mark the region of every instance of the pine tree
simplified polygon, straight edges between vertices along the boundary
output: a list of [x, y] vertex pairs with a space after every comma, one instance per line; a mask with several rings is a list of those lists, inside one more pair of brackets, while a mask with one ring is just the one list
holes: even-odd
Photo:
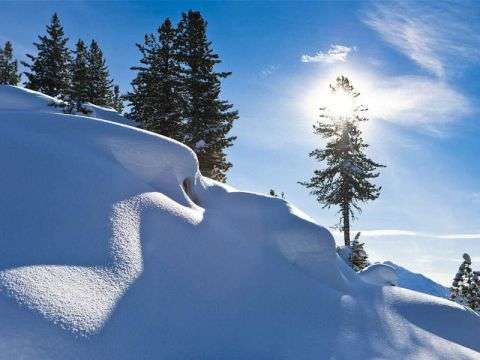
[[39, 36], [39, 42], [34, 44], [38, 51], [36, 56], [27, 54], [27, 57], [31, 60], [31, 64], [24, 62], [21, 63], [30, 70], [24, 73], [27, 77], [26, 87], [30, 89], [39, 91], [45, 94], [56, 97], [66, 95], [70, 86], [70, 67], [71, 59], [70, 52], [67, 47], [68, 38], [64, 37], [64, 31], [57, 14], [55, 13], [52, 18], [50, 25], [47, 26], [47, 36]]
[[88, 69], [89, 75], [88, 102], [100, 106], [111, 106], [113, 101], [113, 92], [112, 85], [113, 81], [109, 77], [109, 73], [103, 53], [98, 44], [95, 40], [92, 39], [88, 53]]
[[177, 31], [172, 25], [170, 20], [166, 19], [157, 32], [157, 36], [150, 34], [145, 35], [143, 44], [136, 44], [142, 56], [139, 66], [132, 67], [131, 69], [137, 71], [137, 76], [132, 82], [133, 89], [126, 97], [132, 107], [129, 117], [137, 121], [142, 128], [180, 141], [184, 141], [183, 128], [183, 113], [185, 106], [182, 90], [181, 73], [177, 44]]
[[325, 168], [314, 171], [314, 176], [307, 182], [299, 182], [309, 190], [311, 194], [316, 196], [318, 202], [329, 208], [333, 205], [339, 206], [340, 219], [339, 226], [343, 231], [345, 246], [350, 246], [350, 220], [355, 218], [355, 211], [361, 212], [360, 203], [377, 199], [382, 189], [370, 181], [380, 175], [375, 169], [383, 166], [369, 159], [364, 151], [369, 146], [364, 143], [358, 123], [369, 120], [363, 115], [367, 108], [356, 104], [359, 93], [355, 91], [348, 78], [341, 76], [336, 79], [335, 85], [330, 85], [331, 95], [334, 100], [330, 109], [327, 107], [321, 108], [320, 120], [314, 126], [314, 133], [328, 140], [324, 149], [317, 148], [309, 155], [325, 165]]
[[115, 85], [113, 89], [113, 98], [112, 100], [111, 107], [117, 111], [118, 113], [122, 114], [124, 109], [123, 98], [124, 97], [120, 94], [120, 90], [119, 85]]
[[359, 238], [361, 234], [359, 231], [351, 244], [351, 250], [350, 263], [352, 268], [357, 272], [362, 270], [369, 265], [368, 258], [367, 254], [364, 249], [364, 243], [359, 243]]
[[20, 80], [20, 76], [18, 73], [18, 62], [13, 57], [13, 47], [11, 42], [7, 41], [2, 49], [0, 46], [0, 85], [17, 85]]
[[197, 155], [202, 173], [206, 176], [221, 181], [226, 181], [226, 173], [233, 165], [227, 161], [225, 150], [232, 145], [236, 137], [227, 136], [238, 116], [238, 112], [232, 110], [233, 105], [219, 98], [221, 90], [221, 80], [229, 76], [231, 72], [216, 72], [214, 67], [221, 62], [218, 55], [213, 52], [211, 43], [207, 39], [207, 23], [198, 11], [190, 11], [187, 13], [183, 13], [178, 26], [178, 40], [180, 55], [183, 66], [183, 81], [187, 104], [185, 115], [185, 135], [184, 142], [194, 150]]
[[476, 311], [480, 311], [480, 279], [479, 281], [480, 272], [476, 272], [472, 271], [471, 263], [471, 259], [469, 255], [465, 253], [463, 256], [463, 261], [453, 281], [450, 291], [451, 300], [455, 301], [463, 305], [467, 306]]
[[89, 82], [88, 51], [83, 40], [79, 39], [77, 43], [76, 42], [75, 58], [72, 63], [72, 78], [71, 87], [64, 99], [66, 103], [65, 108], [65, 112], [71, 113], [74, 112], [81, 112], [87, 114], [90, 112], [84, 107], [84, 103], [89, 101]]

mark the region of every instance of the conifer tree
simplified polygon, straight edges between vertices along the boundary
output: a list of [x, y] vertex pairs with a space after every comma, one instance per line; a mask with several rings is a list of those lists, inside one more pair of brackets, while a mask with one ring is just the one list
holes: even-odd
[[66, 95], [70, 86], [70, 67], [71, 59], [70, 52], [67, 47], [68, 38], [64, 36], [64, 31], [56, 12], [52, 17], [50, 25], [47, 26], [47, 35], [43, 36], [39, 36], [39, 42], [33, 44], [37, 49], [37, 56], [26, 54], [32, 63], [21, 62], [29, 71], [24, 72], [27, 77], [26, 87], [30, 89], [39, 91], [45, 94], [56, 97]]
[[313, 127], [315, 133], [328, 141], [325, 147], [316, 149], [310, 153], [311, 157], [324, 164], [324, 168], [315, 170], [314, 175], [308, 182], [299, 182], [309, 190], [311, 194], [316, 196], [318, 202], [329, 208], [333, 205], [339, 206], [340, 219], [339, 226], [343, 231], [345, 246], [350, 246], [350, 220], [355, 218], [355, 211], [361, 211], [360, 204], [370, 200], [375, 200], [380, 195], [381, 189], [370, 181], [379, 176], [377, 169], [383, 166], [368, 158], [364, 150], [369, 146], [364, 143], [358, 124], [368, 120], [364, 115], [365, 107], [356, 104], [359, 93], [355, 91], [348, 78], [341, 76], [336, 79], [335, 85], [330, 85], [332, 104], [330, 108], [326, 107], [321, 108], [320, 120]]
[[13, 47], [10, 41], [7, 41], [2, 49], [0, 46], [0, 85], [17, 85], [20, 80], [20, 76], [18, 73], [18, 62], [14, 59], [13, 54]]
[[111, 106], [113, 101], [113, 92], [112, 85], [113, 81], [109, 77], [109, 73], [103, 53], [98, 44], [95, 40], [92, 40], [88, 52], [88, 67], [89, 77], [88, 98], [88, 102], [100, 106]]
[[455, 301], [463, 305], [467, 306], [476, 311], [480, 311], [480, 279], [479, 281], [480, 272], [472, 271], [471, 263], [471, 259], [469, 255], [465, 253], [463, 256], [463, 261], [453, 281], [450, 291], [451, 295], [450, 296], [451, 300]]
[[129, 117], [137, 121], [142, 128], [180, 141], [184, 141], [182, 121], [185, 104], [182, 92], [181, 71], [178, 53], [177, 40], [177, 31], [172, 25], [171, 21], [167, 18], [157, 31], [157, 35], [151, 34], [145, 35], [143, 44], [136, 44], [142, 56], [139, 66], [132, 67], [131, 69], [137, 71], [137, 76], [132, 82], [133, 89], [126, 97], [132, 107]]
[[355, 237], [351, 245], [351, 250], [350, 263], [352, 268], [357, 272], [362, 270], [369, 265], [368, 258], [367, 254], [364, 249], [364, 243], [359, 243], [359, 238], [362, 233], [358, 232]]
[[187, 104], [185, 114], [185, 135], [184, 142], [194, 150], [198, 157], [201, 171], [206, 176], [221, 181], [226, 181], [226, 173], [233, 165], [227, 161], [225, 150], [232, 145], [235, 137], [227, 136], [238, 116], [238, 112], [232, 110], [233, 105], [226, 101], [220, 99], [221, 85], [221, 80], [229, 76], [231, 72], [215, 72], [215, 66], [221, 62], [218, 55], [213, 52], [211, 43], [207, 39], [207, 23], [198, 11], [191, 11], [183, 13], [178, 26], [178, 42], [183, 71], [183, 83]]
[[120, 93], [120, 90], [119, 85], [115, 85], [113, 89], [113, 97], [111, 105], [111, 107], [121, 114], [123, 113], [124, 106], [123, 101], [123, 97]]
[[84, 103], [89, 101], [89, 82], [88, 51], [83, 40], [79, 39], [76, 44], [76, 48], [74, 52], [75, 56], [71, 66], [72, 78], [71, 87], [64, 99], [66, 103], [65, 108], [65, 112], [71, 113], [74, 112], [81, 112], [87, 114], [89, 111], [84, 107]]

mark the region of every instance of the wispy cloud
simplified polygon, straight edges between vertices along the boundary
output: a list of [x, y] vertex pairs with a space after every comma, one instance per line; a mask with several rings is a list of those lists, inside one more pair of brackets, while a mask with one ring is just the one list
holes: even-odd
[[279, 65], [275, 64], [271, 65], [270, 65], [264, 68], [260, 73], [262, 77], [268, 77], [273, 74], [279, 69]]
[[373, 118], [377, 118], [406, 125], [428, 126], [451, 122], [464, 116], [470, 115], [473, 111], [471, 103], [468, 99], [445, 82], [425, 77], [411, 76], [397, 76], [384, 79], [379, 79], [374, 88], [369, 89], [367, 93], [365, 94], [369, 109], [369, 115]]
[[[377, 229], [373, 230], [357, 230], [353, 233], [361, 232], [361, 238], [378, 238], [385, 239], [392, 238], [392, 241], [398, 240], [398, 238], [412, 238], [417, 239], [432, 240], [436, 239], [441, 240], [480, 240], [480, 233], [455, 233], [441, 234], [398, 229]], [[342, 244], [343, 242], [343, 232], [336, 229], [330, 229], [330, 231], [336, 240], [337, 243]]]
[[463, 233], [442, 234], [428, 233], [412, 231], [408, 230], [392, 229], [378, 229], [376, 230], [367, 230], [361, 231], [362, 236], [369, 237], [413, 237], [420, 238], [456, 240], [465, 239], [469, 239], [480, 240], [480, 233], [462, 234]]
[[329, 49], [325, 52], [320, 51], [313, 55], [302, 55], [301, 61], [305, 63], [315, 62], [329, 64], [339, 62], [346, 62], [349, 55], [354, 48], [349, 47], [341, 45], [332, 44]]
[[474, 61], [480, 57], [480, 14], [474, 2], [405, 2], [396, 1], [392, 2], [378, 2], [372, 5], [364, 15], [363, 21], [382, 36], [385, 40], [414, 61], [419, 65], [439, 77], [445, 77], [447, 68], [463, 62]]

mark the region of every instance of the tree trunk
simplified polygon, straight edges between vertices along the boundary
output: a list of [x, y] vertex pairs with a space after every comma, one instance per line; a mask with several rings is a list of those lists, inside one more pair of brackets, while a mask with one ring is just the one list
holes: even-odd
[[342, 207], [343, 227], [344, 236], [344, 240], [345, 246], [350, 246], [350, 217], [349, 204], [344, 204]]

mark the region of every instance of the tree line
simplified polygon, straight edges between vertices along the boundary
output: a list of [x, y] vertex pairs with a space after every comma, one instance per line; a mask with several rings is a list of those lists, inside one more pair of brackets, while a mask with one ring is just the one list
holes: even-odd
[[[88, 46], [81, 38], [77, 41], [73, 51], [68, 48], [68, 41], [58, 15], [55, 13], [46, 29], [46, 35], [40, 36], [35, 44], [36, 54], [26, 54], [28, 61], [21, 62], [25, 69], [25, 87], [62, 100], [61, 105], [67, 113], [89, 113], [86, 103], [113, 108], [123, 113], [125, 100], [128, 106], [126, 116], [132, 119], [142, 128], [174, 139], [184, 143], [196, 153], [202, 174], [219, 181], [226, 182], [226, 172], [233, 166], [227, 159], [226, 149], [232, 146], [236, 137], [228, 135], [234, 123], [238, 118], [238, 113], [229, 102], [221, 99], [221, 81], [232, 73], [216, 71], [216, 67], [221, 61], [207, 37], [207, 23], [199, 12], [191, 10], [181, 14], [180, 20], [176, 26], [167, 18], [155, 33], [146, 34], [141, 44], [136, 44], [141, 56], [139, 64], [130, 68], [137, 74], [131, 83], [132, 89], [125, 95], [121, 95], [119, 86], [113, 84], [103, 53], [98, 43], [93, 39]], [[0, 50], [0, 85], [18, 85], [21, 77], [18, 71], [18, 63], [13, 56], [12, 42], [7, 42]]]

